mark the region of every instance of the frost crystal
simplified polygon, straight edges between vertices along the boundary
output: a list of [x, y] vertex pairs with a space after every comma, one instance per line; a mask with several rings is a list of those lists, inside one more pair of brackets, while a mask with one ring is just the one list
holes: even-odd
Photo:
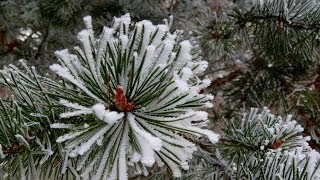
[[[59, 104], [67, 109], [60, 114], [60, 118], [70, 119], [69, 124], [55, 123], [50, 126], [55, 129], [66, 128], [71, 132], [57, 138], [57, 142], [64, 143], [66, 160], [77, 157], [77, 170], [83, 179], [98, 179], [102, 177], [109, 179], [115, 178], [128, 179], [126, 164], [132, 163], [137, 173], [148, 174], [147, 169], [155, 164], [160, 166], [167, 165], [172, 171], [175, 176], [181, 176], [180, 167], [186, 170], [189, 168], [188, 164], [196, 147], [194, 143], [184, 138], [185, 135], [198, 137], [205, 136], [213, 143], [218, 142], [219, 136], [211, 131], [203, 128], [206, 124], [208, 117], [207, 113], [198, 109], [212, 106], [211, 101], [213, 96], [198, 93], [210, 84], [210, 80], [200, 80], [197, 75], [205, 70], [209, 64], [193, 53], [193, 46], [189, 40], [178, 41], [179, 33], [170, 33], [168, 24], [154, 25], [149, 21], [145, 20], [132, 25], [130, 15], [127, 14], [119, 18], [115, 18], [112, 27], [104, 27], [99, 39], [94, 37], [90, 16], [84, 18], [86, 29], [78, 33], [78, 38], [82, 44], [81, 48], [75, 47], [76, 54], [72, 54], [67, 50], [57, 51], [55, 54], [61, 63], [49, 66], [57, 75], [66, 80], [71, 91], [78, 95], [73, 98], [60, 100]], [[72, 164], [65, 162], [65, 166]]]

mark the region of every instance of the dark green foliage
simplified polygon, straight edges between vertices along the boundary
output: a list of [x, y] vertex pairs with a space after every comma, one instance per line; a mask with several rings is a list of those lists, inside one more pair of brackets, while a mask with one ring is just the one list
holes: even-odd
[[300, 93], [300, 104], [298, 104], [299, 107], [300, 105], [304, 113], [308, 115], [310, 119], [318, 124], [320, 123], [320, 93], [317, 91], [304, 91]]
[[[250, 7], [251, 8], [235, 5], [234, 8], [225, 14], [220, 16], [214, 15], [208, 16], [208, 20], [199, 30], [200, 40], [205, 52], [214, 63], [211, 69], [214, 72], [222, 66], [229, 71], [240, 71], [236, 78], [232, 78], [223, 88], [228, 101], [227, 108], [242, 104], [246, 107], [267, 105], [269, 107], [279, 107], [287, 113], [292, 107], [292, 102], [289, 102], [296, 83], [309, 78], [315, 75], [319, 54], [318, 50], [319, 44], [318, 34], [320, 30], [319, 26], [320, 10], [319, 4], [313, 1], [304, 0], [300, 1], [291, 0], [271, 1], [253, 1]], [[246, 57], [239, 56], [239, 54], [246, 54]]]
[[[49, 64], [55, 61], [53, 55], [54, 51], [65, 48], [70, 48], [70, 44], [75, 44], [76, 40], [74, 35], [82, 26], [82, 17], [88, 15], [93, 15], [95, 27], [98, 32], [101, 32], [103, 25], [107, 25], [111, 23], [114, 16], [119, 16], [124, 14], [130, 12], [134, 20], [148, 19], [156, 23], [160, 22], [167, 17], [167, 10], [160, 8], [160, 2], [147, 0], [106, 0], [108, 1], [95, 0], [91, 1], [87, 0], [70, 0], [66, 1], [54, 0], [19, 0], [17, 1], [8, 0], [0, 2], [0, 66], [2, 67], [11, 63], [15, 63], [20, 59], [26, 59], [32, 64], [37, 66], [42, 72], [46, 72]], [[24, 34], [26, 30], [30, 33]]]

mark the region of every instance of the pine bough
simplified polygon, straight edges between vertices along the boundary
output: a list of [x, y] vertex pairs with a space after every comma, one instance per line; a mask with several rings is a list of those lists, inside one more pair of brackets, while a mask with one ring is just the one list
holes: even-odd
[[[47, 179], [51, 178], [62, 179], [128, 179], [128, 172], [147, 176], [151, 168], [156, 165], [169, 167], [175, 177], [182, 176], [181, 169], [188, 170], [193, 153], [198, 149], [191, 138], [205, 136], [213, 143], [217, 143], [220, 136], [205, 128], [208, 118], [208, 113], [199, 109], [211, 107], [212, 96], [200, 93], [202, 89], [209, 85], [210, 81], [206, 79], [202, 80], [197, 75], [204, 71], [208, 64], [199, 57], [190, 40], [182, 40], [181, 31], [169, 32], [170, 23], [155, 25], [146, 20], [133, 24], [128, 14], [115, 19], [111, 27], [104, 27], [99, 39], [94, 34], [90, 17], [84, 17], [86, 28], [77, 35], [82, 47], [75, 47], [74, 55], [65, 50], [54, 52], [60, 62], [49, 67], [60, 79], [38, 75], [35, 70], [22, 63], [26, 71], [21, 71], [11, 64], [9, 69], [1, 71], [1, 83], [6, 84], [15, 97], [12, 101], [1, 101], [0, 112], [0, 152], [1, 164], [9, 168], [9, 177], [24, 179]], [[299, 135], [304, 129], [289, 117], [285, 121], [272, 115], [265, 108], [260, 114], [256, 108], [247, 115], [245, 114], [241, 124], [231, 120], [224, 131], [225, 136], [219, 147], [222, 153], [219, 163], [223, 169], [209, 172], [218, 178], [224, 177], [254, 179], [262, 178], [266, 179], [289, 178], [319, 179], [319, 154], [311, 149], [305, 141], [309, 140]]]
[[[77, 35], [82, 47], [74, 47], [75, 54], [71, 54], [68, 50], [54, 52], [60, 63], [49, 66], [51, 70], [62, 79], [62, 83], [49, 77], [42, 77], [34, 73], [30, 68], [26, 67], [27, 75], [20, 71], [12, 64], [10, 70], [2, 72], [5, 82], [16, 95], [17, 99], [28, 105], [29, 101], [32, 110], [34, 102], [45, 105], [43, 97], [46, 97], [48, 109], [58, 107], [55, 113], [59, 113], [59, 118], [51, 120], [49, 128], [58, 134], [54, 148], [62, 154], [63, 158], [60, 168], [62, 175], [69, 171], [77, 178], [86, 179], [128, 179], [127, 173], [129, 168], [134, 170], [136, 174], [148, 175], [148, 168], [155, 165], [160, 166], [167, 165], [175, 177], [181, 176], [180, 168], [187, 170], [193, 153], [197, 150], [196, 145], [188, 138], [205, 136], [213, 143], [218, 142], [220, 136], [205, 128], [208, 117], [207, 112], [198, 109], [212, 107], [211, 101], [214, 97], [199, 92], [211, 83], [208, 79], [201, 80], [197, 75], [206, 69], [207, 63], [198, 56], [189, 40], [183, 40], [180, 31], [170, 32], [169, 23], [154, 25], [149, 21], [145, 20], [135, 23], [131, 23], [130, 15], [127, 14], [119, 18], [115, 18], [112, 27], [104, 27], [99, 39], [95, 37], [89, 15], [83, 19], [87, 28]], [[35, 108], [35, 112], [46, 108], [42, 106]], [[48, 117], [55, 117], [48, 114], [44, 114]], [[42, 114], [46, 111], [41, 110]]]
[[225, 175], [233, 179], [268, 179], [272, 180], [281, 179], [303, 179], [314, 180], [320, 178], [320, 155], [317, 151], [312, 149], [308, 144], [310, 137], [304, 137], [300, 134], [305, 130], [289, 115], [285, 118], [277, 117], [266, 108], [260, 110], [257, 108], [252, 108], [250, 112], [243, 114], [243, 118], [239, 121], [232, 120], [226, 123], [226, 127], [224, 130], [224, 136], [219, 146], [220, 152], [216, 157], [220, 157], [220, 166], [225, 167], [223, 171], [216, 170], [213, 174], [219, 179], [224, 179]]

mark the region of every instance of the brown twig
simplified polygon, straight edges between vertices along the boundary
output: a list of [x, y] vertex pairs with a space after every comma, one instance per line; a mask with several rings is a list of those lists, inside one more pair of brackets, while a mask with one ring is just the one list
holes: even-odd
[[232, 81], [233, 80], [241, 74], [242, 74], [242, 71], [241, 70], [238, 70], [234, 71], [230, 73], [226, 76], [222, 78], [219, 78], [212, 82], [211, 83], [205, 90], [202, 91], [210, 90], [213, 90], [221, 88], [221, 87], [227, 83]]

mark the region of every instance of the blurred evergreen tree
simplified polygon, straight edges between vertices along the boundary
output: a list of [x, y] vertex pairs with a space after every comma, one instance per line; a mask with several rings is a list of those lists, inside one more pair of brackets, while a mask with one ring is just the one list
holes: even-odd
[[15, 63], [19, 59], [24, 59], [41, 69], [42, 73], [46, 71], [49, 64], [54, 61], [53, 52], [57, 50], [71, 47], [70, 45], [75, 43], [74, 35], [82, 26], [82, 18], [86, 15], [93, 15], [95, 27], [100, 33], [103, 25], [111, 23], [114, 16], [118, 16], [130, 12], [132, 17], [136, 21], [144, 19], [149, 19], [154, 22], [158, 23], [168, 16], [168, 12], [161, 6], [160, 1], [142, 0], [109, 0], [105, 1], [97, 0], [70, 0], [66, 1], [54, 0], [6, 0], [0, 2], [0, 66], [2, 67], [11, 63]]

